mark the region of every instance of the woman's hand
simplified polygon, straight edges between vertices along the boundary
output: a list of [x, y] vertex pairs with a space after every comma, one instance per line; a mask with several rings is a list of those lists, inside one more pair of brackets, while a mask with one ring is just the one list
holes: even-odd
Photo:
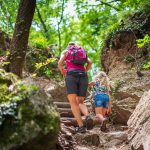
[[93, 86], [92, 83], [89, 83], [88, 86], [90, 88]]
[[66, 69], [62, 69], [61, 72], [62, 75], [65, 76], [66, 76], [67, 70]]
[[95, 83], [94, 82], [90, 82], [88, 85], [89, 88], [93, 87]]

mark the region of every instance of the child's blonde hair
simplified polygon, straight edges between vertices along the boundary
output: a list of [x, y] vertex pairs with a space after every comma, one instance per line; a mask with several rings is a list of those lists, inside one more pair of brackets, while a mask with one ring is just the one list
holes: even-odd
[[94, 78], [94, 81], [98, 80], [100, 84], [101, 85], [105, 85], [107, 88], [109, 85], [109, 83], [108, 78], [105, 72], [104, 71], [100, 71]]

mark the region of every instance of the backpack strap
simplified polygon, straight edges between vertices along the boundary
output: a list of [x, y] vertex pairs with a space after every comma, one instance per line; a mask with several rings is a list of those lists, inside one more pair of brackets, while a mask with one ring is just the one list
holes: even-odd
[[73, 53], [72, 56], [72, 60], [76, 59], [75, 58], [76, 53], [78, 53], [78, 48], [76, 48]]

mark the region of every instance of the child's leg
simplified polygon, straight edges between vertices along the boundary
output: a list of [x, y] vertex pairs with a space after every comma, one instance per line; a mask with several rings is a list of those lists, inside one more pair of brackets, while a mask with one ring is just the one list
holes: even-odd
[[95, 108], [96, 114], [96, 115], [100, 120], [102, 123], [105, 118], [103, 116], [103, 107], [97, 107]]
[[106, 99], [107, 100], [103, 102], [103, 116], [106, 117], [107, 111], [109, 105], [109, 101]]
[[102, 113], [104, 118], [105, 117], [106, 117], [107, 108], [103, 108]]

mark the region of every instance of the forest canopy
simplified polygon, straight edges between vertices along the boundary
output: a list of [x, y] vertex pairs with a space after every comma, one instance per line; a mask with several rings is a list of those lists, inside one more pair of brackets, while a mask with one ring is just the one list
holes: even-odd
[[[99, 59], [101, 50], [103, 46], [104, 41], [107, 37], [109, 35], [115, 32], [124, 24], [128, 24], [128, 28], [134, 28], [132, 25], [127, 23], [126, 20], [132, 16], [133, 14], [138, 12], [145, 13], [150, 11], [150, 5], [149, 0], [36, 0], [36, 6], [29, 37], [29, 45], [35, 47], [39, 49], [50, 48], [52, 54], [57, 57], [67, 46], [68, 42], [73, 41], [82, 46], [88, 51], [88, 54], [94, 62], [94, 68], [100, 67]], [[0, 0], [0, 29], [11, 36], [13, 35], [17, 13], [19, 5], [20, 0]]]

